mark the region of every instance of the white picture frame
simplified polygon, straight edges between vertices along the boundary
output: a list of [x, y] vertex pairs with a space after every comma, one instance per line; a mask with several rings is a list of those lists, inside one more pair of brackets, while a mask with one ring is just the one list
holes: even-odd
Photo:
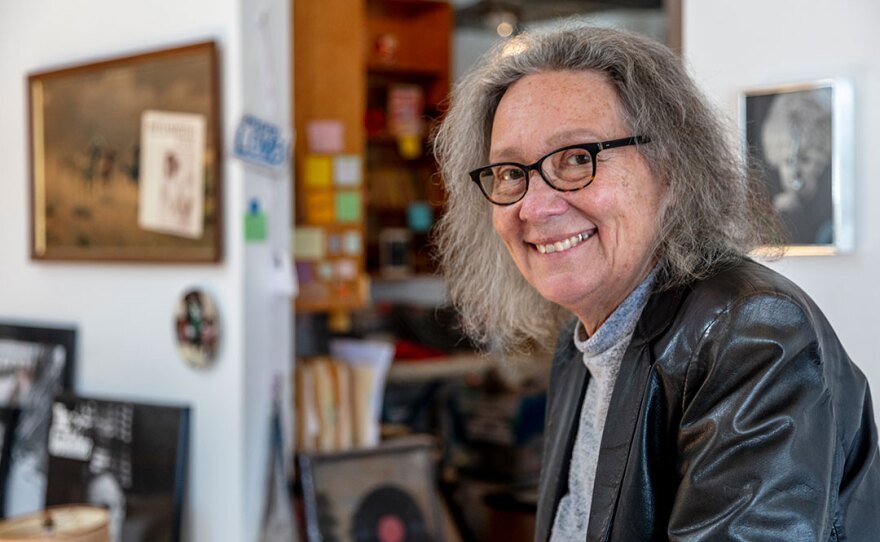
[[740, 120], [742, 139], [747, 159], [761, 175], [774, 208], [779, 213], [790, 240], [786, 247], [786, 254], [794, 256], [822, 256], [848, 253], [854, 249], [855, 226], [854, 213], [853, 124], [853, 94], [851, 84], [843, 79], [823, 79], [814, 81], [747, 89], [740, 96]]

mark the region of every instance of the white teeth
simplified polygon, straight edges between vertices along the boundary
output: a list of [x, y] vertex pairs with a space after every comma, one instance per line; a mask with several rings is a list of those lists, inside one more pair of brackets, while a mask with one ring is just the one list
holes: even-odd
[[574, 247], [591, 237], [595, 232], [589, 233], [580, 233], [566, 239], [545, 245], [537, 244], [535, 245], [538, 251], [542, 254], [546, 254], [564, 251]]

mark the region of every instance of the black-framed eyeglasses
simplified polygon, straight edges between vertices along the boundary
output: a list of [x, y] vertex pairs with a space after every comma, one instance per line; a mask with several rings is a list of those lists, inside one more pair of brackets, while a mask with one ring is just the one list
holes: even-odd
[[571, 145], [553, 151], [530, 165], [526, 165], [514, 162], [501, 162], [488, 165], [469, 172], [471, 178], [490, 202], [497, 205], [511, 205], [522, 199], [528, 191], [530, 171], [537, 171], [545, 182], [555, 190], [566, 192], [581, 190], [591, 184], [595, 177], [597, 156], [601, 150], [651, 142], [647, 136], [634, 136], [610, 141]]

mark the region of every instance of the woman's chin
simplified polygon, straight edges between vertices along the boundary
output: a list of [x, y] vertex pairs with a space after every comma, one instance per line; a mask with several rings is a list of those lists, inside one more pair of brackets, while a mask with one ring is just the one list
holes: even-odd
[[585, 303], [589, 303], [589, 296], [584, 294], [592, 289], [574, 277], [556, 276], [548, 280], [544, 280], [539, 284], [535, 286], [538, 291], [544, 298], [573, 312], [579, 312], [578, 309]]

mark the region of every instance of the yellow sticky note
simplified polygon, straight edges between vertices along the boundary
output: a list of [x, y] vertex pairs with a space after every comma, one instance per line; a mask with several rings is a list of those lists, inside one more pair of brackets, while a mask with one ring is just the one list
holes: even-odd
[[332, 183], [332, 161], [330, 156], [316, 155], [307, 155], [305, 161], [305, 186], [309, 188], [329, 188]]
[[304, 194], [305, 200], [305, 206], [306, 222], [310, 224], [326, 224], [334, 222], [335, 218], [333, 191], [309, 191]]
[[292, 250], [295, 260], [300, 261], [315, 261], [323, 259], [325, 255], [325, 234], [324, 229], [313, 227], [296, 227], [293, 233], [293, 237], [292, 241], [293, 245]]
[[336, 195], [336, 217], [339, 222], [358, 222], [361, 218], [361, 196], [359, 192], [338, 192]]

